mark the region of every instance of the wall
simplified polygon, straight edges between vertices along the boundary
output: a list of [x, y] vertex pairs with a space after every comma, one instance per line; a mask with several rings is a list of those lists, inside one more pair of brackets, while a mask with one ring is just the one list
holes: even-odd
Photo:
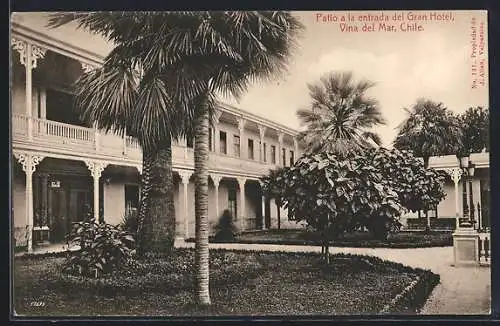
[[105, 222], [110, 224], [117, 225], [122, 221], [125, 213], [125, 182], [121, 181], [116, 181], [112, 180], [110, 184], [103, 184], [104, 200], [104, 214]]
[[25, 183], [25, 179], [23, 173], [14, 173], [12, 180], [12, 211], [11, 209], [13, 223], [12, 225], [14, 233], [15, 244], [18, 246], [22, 246], [27, 244], [26, 239], [26, 220]]

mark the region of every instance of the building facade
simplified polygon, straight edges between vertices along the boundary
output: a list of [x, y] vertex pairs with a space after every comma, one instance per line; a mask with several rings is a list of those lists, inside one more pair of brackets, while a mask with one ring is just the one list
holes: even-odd
[[[81, 122], [73, 105], [74, 95], [73, 84], [83, 72], [98, 67], [111, 47], [104, 40], [68, 25], [57, 29], [46, 29], [47, 14], [24, 13], [12, 16], [11, 51], [11, 73], [12, 197], [12, 220], [16, 246], [26, 246], [28, 251], [42, 243], [63, 241], [73, 222], [80, 221], [88, 214], [93, 214], [95, 218], [113, 224], [119, 224], [127, 213], [138, 209], [142, 154], [140, 146], [130, 137], [118, 135], [112, 132], [105, 133]], [[224, 209], [230, 209], [240, 230], [266, 229], [276, 226], [278, 213], [275, 203], [264, 200], [258, 179], [271, 169], [292, 164], [301, 154], [296, 138], [298, 131], [223, 103], [216, 113], [216, 123], [210, 131], [209, 182], [209, 221], [213, 227]], [[176, 232], [179, 239], [194, 237], [194, 183], [192, 178], [194, 167], [192, 140], [181, 140], [172, 144], [175, 189]], [[295, 227], [295, 223], [286, 219], [286, 211], [280, 211], [283, 227]]]
[[[427, 212], [431, 217], [431, 225], [437, 228], [456, 228], [456, 217], [463, 218], [464, 216], [476, 221], [474, 228], [479, 229], [490, 229], [490, 178], [489, 153], [483, 152], [481, 153], [474, 153], [470, 155], [470, 161], [475, 167], [473, 176], [469, 176], [460, 168], [458, 160], [456, 156], [452, 155], [431, 157], [429, 161], [429, 167], [446, 172], [447, 178], [444, 185], [444, 189], [446, 196], [444, 200], [438, 205], [437, 210]], [[418, 221], [417, 212], [405, 215], [403, 224], [411, 228], [413, 224], [421, 227], [426, 221], [422, 221], [423, 213], [421, 213], [420, 223], [413, 223]]]

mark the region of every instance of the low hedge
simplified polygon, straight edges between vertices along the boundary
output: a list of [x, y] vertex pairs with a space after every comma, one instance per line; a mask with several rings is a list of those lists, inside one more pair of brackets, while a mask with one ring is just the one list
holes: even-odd
[[[339, 239], [330, 241], [330, 246], [333, 247], [372, 248], [396, 248], [400, 249], [411, 248], [444, 247], [453, 246], [453, 238], [451, 232], [441, 232], [431, 231], [430, 233], [420, 232], [408, 232], [402, 231], [398, 234], [408, 234], [408, 239], [392, 239], [390, 238], [386, 241], [371, 239], [368, 237], [357, 239], [353, 238], [349, 239]], [[234, 241], [228, 242], [218, 241], [213, 237], [208, 238], [210, 243], [229, 243], [252, 244], [289, 245], [297, 245], [322, 246], [320, 236], [315, 232], [304, 231], [304, 233], [297, 238], [279, 238], [280, 235], [286, 234], [286, 231], [279, 231], [274, 234], [270, 234], [268, 238], [251, 239], [251, 233], [245, 233], [237, 237]], [[194, 237], [186, 240], [188, 242], [194, 242]], [[258, 231], [262, 233], [267, 231]]]

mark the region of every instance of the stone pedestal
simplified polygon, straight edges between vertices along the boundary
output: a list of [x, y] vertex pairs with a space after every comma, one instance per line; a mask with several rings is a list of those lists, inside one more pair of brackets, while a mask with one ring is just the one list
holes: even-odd
[[458, 228], [453, 234], [454, 260], [454, 265], [477, 264], [479, 260], [479, 238], [478, 233], [475, 229], [471, 228]]

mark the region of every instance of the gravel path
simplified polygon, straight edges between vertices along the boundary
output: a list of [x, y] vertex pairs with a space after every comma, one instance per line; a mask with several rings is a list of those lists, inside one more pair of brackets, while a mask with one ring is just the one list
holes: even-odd
[[[392, 249], [384, 248], [330, 248], [330, 253], [345, 253], [376, 256], [380, 258], [404, 264], [413, 267], [428, 269], [440, 275], [441, 282], [437, 285], [422, 309], [421, 314], [429, 315], [436, 314], [463, 315], [490, 314], [491, 296], [491, 271], [490, 267], [470, 266], [464, 266], [456, 267], [452, 266], [453, 260], [453, 247], [436, 247], [434, 248]], [[317, 246], [307, 246], [244, 244], [210, 244], [210, 248], [242, 249], [253, 250], [301, 252], [320, 252], [321, 248]], [[178, 242], [177, 247], [194, 247], [193, 243]]]

